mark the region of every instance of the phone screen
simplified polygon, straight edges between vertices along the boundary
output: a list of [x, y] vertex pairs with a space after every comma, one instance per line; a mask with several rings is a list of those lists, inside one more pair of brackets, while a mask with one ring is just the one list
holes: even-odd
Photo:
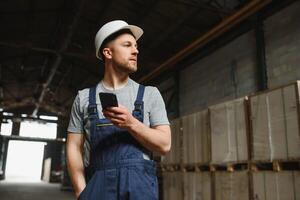
[[106, 93], [100, 92], [99, 95], [100, 101], [103, 109], [106, 109], [108, 107], [117, 107], [118, 105], [117, 96], [115, 94], [111, 93]]

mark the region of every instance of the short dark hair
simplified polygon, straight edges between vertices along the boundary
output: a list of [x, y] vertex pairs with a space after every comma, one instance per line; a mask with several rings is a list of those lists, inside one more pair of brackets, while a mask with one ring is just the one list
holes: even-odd
[[106, 48], [108, 43], [114, 40], [119, 36], [126, 33], [131, 34], [135, 39], [135, 37], [132, 32], [128, 29], [122, 29], [112, 34], [105, 39], [99, 49], [99, 53], [103, 60], [104, 62], [103, 49]]

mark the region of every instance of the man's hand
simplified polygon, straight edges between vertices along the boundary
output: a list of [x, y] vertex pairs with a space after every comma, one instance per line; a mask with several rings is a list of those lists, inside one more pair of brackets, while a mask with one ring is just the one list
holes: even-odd
[[110, 119], [113, 124], [121, 128], [130, 129], [132, 129], [139, 121], [134, 117], [132, 115], [125, 106], [120, 105], [117, 107], [110, 107], [104, 110], [103, 111], [104, 116], [109, 119]]
[[145, 147], [150, 150], [158, 152], [162, 154], [166, 154], [170, 150], [171, 146], [171, 133], [169, 125], [159, 125], [152, 127], [148, 127], [141, 122], [137, 119], [130, 113], [126, 107], [119, 105], [119, 107], [111, 107], [104, 110], [103, 109], [103, 113], [106, 118], [110, 119], [113, 124], [121, 128], [125, 128], [129, 133]]

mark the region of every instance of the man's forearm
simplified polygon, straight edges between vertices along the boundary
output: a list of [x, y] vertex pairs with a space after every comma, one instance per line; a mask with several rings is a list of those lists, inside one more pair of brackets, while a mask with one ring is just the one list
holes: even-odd
[[162, 128], [152, 128], [148, 127], [139, 121], [137, 119], [136, 121], [133, 125], [128, 128], [128, 130], [135, 139], [137, 139], [143, 146], [152, 151], [155, 151], [161, 154], [165, 154], [170, 150], [171, 144], [171, 139], [169, 127], [168, 125], [160, 126]]
[[86, 184], [84, 173], [84, 168], [82, 159], [82, 155], [80, 149], [71, 145], [67, 145], [67, 157], [68, 169], [69, 173], [74, 189], [76, 197], [78, 197], [84, 188], [85, 188]]

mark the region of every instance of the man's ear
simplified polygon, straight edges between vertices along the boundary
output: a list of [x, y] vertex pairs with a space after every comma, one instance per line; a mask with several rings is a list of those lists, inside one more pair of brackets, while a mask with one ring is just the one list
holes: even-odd
[[103, 48], [102, 52], [104, 57], [108, 59], [111, 59], [112, 55], [112, 53], [110, 49], [108, 48]]

